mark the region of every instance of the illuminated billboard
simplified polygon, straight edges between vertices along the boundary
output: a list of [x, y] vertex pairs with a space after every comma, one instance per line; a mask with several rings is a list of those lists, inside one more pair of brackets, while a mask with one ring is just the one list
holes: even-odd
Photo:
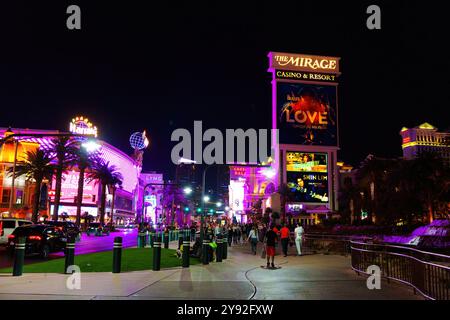
[[288, 151], [286, 154], [286, 171], [305, 172], [314, 172], [327, 173], [327, 154], [323, 153], [313, 153], [297, 152]]
[[327, 154], [321, 153], [309, 153], [288, 151], [286, 154], [286, 173], [287, 185], [292, 194], [291, 201], [295, 202], [312, 203], [328, 203], [329, 199], [328, 183]]
[[[70, 171], [67, 173], [63, 173], [62, 179], [61, 192], [61, 202], [68, 202], [75, 203], [75, 199], [78, 193], [78, 186], [79, 172], [75, 171]], [[83, 191], [83, 197], [82, 204], [96, 204], [98, 196], [98, 184], [95, 183], [95, 181], [87, 181], [85, 176]], [[54, 178], [53, 182], [52, 189], [55, 190], [56, 183]], [[51, 192], [51, 200], [54, 201], [54, 192]]]
[[293, 83], [289, 82], [277, 82], [277, 126], [279, 130], [279, 142], [285, 144], [302, 144], [311, 145], [334, 146], [338, 146], [337, 133], [337, 87], [333, 85], [321, 85], [298, 82]]

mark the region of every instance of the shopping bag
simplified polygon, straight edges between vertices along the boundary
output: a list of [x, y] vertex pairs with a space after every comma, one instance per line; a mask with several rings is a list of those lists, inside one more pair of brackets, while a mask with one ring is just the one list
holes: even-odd
[[266, 258], [266, 247], [264, 246], [262, 251], [261, 254], [261, 258], [264, 259]]

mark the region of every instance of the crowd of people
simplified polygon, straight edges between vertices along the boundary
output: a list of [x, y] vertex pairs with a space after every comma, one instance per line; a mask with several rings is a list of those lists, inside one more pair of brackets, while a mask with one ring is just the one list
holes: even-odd
[[[228, 240], [228, 246], [242, 246], [249, 243], [253, 255], [257, 254], [258, 243], [262, 243], [263, 250], [262, 255], [266, 255], [268, 268], [275, 268], [274, 259], [277, 247], [281, 246], [281, 250], [284, 256], [287, 258], [289, 246], [296, 246], [297, 256], [302, 255], [302, 246], [304, 231], [303, 227], [299, 224], [295, 226], [288, 226], [284, 224], [280, 225], [270, 224], [258, 223], [254, 223], [242, 224], [238, 223], [221, 225], [216, 223], [205, 223], [204, 236], [214, 244], [219, 234]], [[192, 225], [193, 230], [198, 234], [200, 230]], [[200, 242], [198, 245], [201, 246]]]
[[[216, 239], [220, 236], [227, 241], [228, 246], [242, 246], [250, 244], [251, 254], [256, 255], [257, 253], [258, 243], [262, 244], [262, 250], [261, 255], [267, 259], [267, 268], [275, 268], [274, 259], [278, 247], [281, 247], [281, 252], [285, 258], [288, 254], [289, 246], [296, 246], [297, 256], [302, 255], [302, 245], [304, 233], [303, 227], [299, 224], [295, 226], [291, 225], [285, 225], [265, 224], [261, 222], [244, 224], [240, 223], [226, 223], [224, 224], [212, 222], [206, 222], [204, 225], [204, 236], [209, 242], [211, 252], [210, 257], [214, 259], [216, 247], [217, 249]], [[177, 230], [190, 230], [190, 239], [194, 244], [191, 249], [190, 255], [194, 257], [201, 257], [202, 253], [202, 244], [200, 241], [200, 224], [193, 224], [190, 226], [185, 225], [181, 227], [175, 226]], [[142, 226], [144, 230], [153, 231], [153, 227], [150, 225]], [[181, 255], [182, 246], [178, 251], [178, 255]], [[168, 226], [163, 232], [168, 232]]]

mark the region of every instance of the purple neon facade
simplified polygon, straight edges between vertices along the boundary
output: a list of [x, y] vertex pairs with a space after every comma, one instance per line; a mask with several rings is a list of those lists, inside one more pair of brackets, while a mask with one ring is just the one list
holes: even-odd
[[[139, 179], [141, 168], [137, 162], [130, 156], [113, 146], [104, 141], [96, 139], [94, 140], [99, 146], [97, 153], [101, 158], [118, 168], [123, 177], [123, 182], [121, 188], [117, 189], [116, 196], [114, 218], [123, 222], [129, 222], [134, 221], [136, 213], [136, 206], [138, 193]], [[48, 150], [52, 148], [52, 139], [55, 137], [43, 137], [21, 136], [16, 139], [21, 142], [36, 144], [41, 148]], [[55, 130], [23, 129], [17, 128], [12, 128], [11, 131], [16, 134], [47, 135], [68, 133]], [[69, 216], [74, 213], [75, 202], [74, 199], [66, 199], [62, 196], [60, 211], [68, 213], [70, 220], [74, 218]], [[89, 201], [81, 205], [83, 209], [95, 217], [96, 215], [92, 214], [99, 204], [100, 194], [98, 194], [95, 202]], [[107, 189], [106, 221], [110, 213], [112, 196]], [[0, 135], [3, 136], [8, 129], [4, 128], [0, 128]], [[24, 155], [18, 154], [18, 162]], [[78, 171], [77, 167], [73, 167], [71, 171]], [[48, 207], [52, 209], [53, 206], [51, 202]], [[30, 196], [23, 196], [29, 201]], [[25, 206], [30, 203], [21, 202]], [[51, 209], [48, 213], [51, 214]]]

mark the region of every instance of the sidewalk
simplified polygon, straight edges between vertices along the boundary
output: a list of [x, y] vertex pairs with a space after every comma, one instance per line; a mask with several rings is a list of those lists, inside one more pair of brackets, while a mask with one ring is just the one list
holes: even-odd
[[155, 272], [151, 271], [141, 271], [117, 274], [107, 273], [81, 273], [81, 290], [70, 290], [66, 288], [66, 281], [69, 276], [61, 274], [26, 274], [21, 277], [13, 277], [9, 275], [0, 275], [0, 299], [149, 299], [303, 299], [347, 299], [351, 300], [368, 299], [423, 299], [406, 286], [383, 281], [381, 290], [367, 290], [365, 277], [356, 275], [350, 268], [350, 257], [328, 255], [292, 256], [285, 258], [276, 255], [276, 262], [281, 268], [277, 270], [267, 270], [260, 267], [266, 262], [258, 256], [249, 254], [250, 248], [246, 246], [240, 247], [230, 247], [228, 259], [221, 263], [211, 263], [206, 266], [198, 265], [187, 268], [177, 268]]

